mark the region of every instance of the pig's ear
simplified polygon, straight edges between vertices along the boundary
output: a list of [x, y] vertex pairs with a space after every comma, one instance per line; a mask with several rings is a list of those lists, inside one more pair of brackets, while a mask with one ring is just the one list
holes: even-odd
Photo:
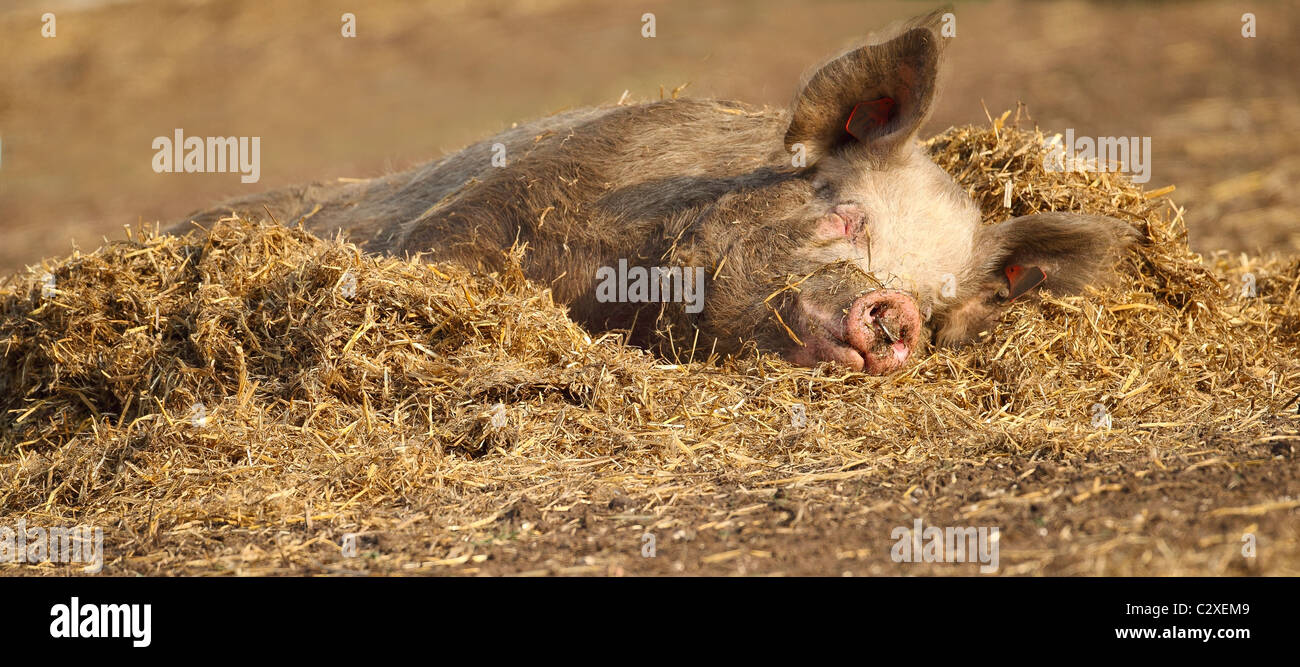
[[1142, 237], [1139, 232], [1126, 223], [1110, 217], [1065, 213], [1043, 213], [1016, 218], [980, 229], [975, 236], [974, 260], [959, 284], [955, 295], [939, 311], [935, 339], [941, 345], [961, 345], [991, 326], [1005, 306], [1017, 299], [1034, 298], [1041, 287], [1060, 295], [1079, 293], [1089, 284], [1097, 285], [1107, 282], [1108, 272], [1124, 249]]
[[826, 64], [810, 77], [795, 102], [790, 123], [784, 139], [787, 150], [795, 151], [800, 143], [810, 165], [828, 155], [839, 153], [886, 159], [912, 138], [929, 115], [936, 88], [936, 80], [944, 39], [939, 33], [942, 12], [938, 11], [891, 31], [896, 36], [851, 50]]
[[1080, 292], [1086, 285], [1099, 283], [1123, 249], [1140, 238], [1139, 232], [1123, 221], [1105, 216], [1052, 212], [1019, 217], [981, 229], [976, 233], [974, 253], [977, 262], [973, 278], [1000, 285], [998, 298], [1009, 301], [1024, 295], [1040, 285], [1056, 294], [1072, 294]]

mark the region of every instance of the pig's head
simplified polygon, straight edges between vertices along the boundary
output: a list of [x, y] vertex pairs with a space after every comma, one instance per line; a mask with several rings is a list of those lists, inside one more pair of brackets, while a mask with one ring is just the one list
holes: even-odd
[[692, 251], [705, 266], [719, 266], [694, 325], [718, 342], [719, 352], [751, 340], [758, 348], [779, 351], [792, 362], [811, 366], [827, 360], [878, 375], [900, 369], [929, 342], [957, 346], [989, 327], [1009, 301], [1029, 294], [1040, 285], [1059, 294], [1078, 291], [1105, 270], [1135, 232], [1125, 222], [1098, 216], [1046, 212], [982, 228], [979, 208], [966, 192], [922, 152], [915, 136], [931, 110], [943, 42], [931, 16], [896, 32], [894, 37], [849, 51], [814, 72], [792, 106], [784, 139], [785, 156], [805, 155], [806, 161], [774, 178], [758, 179], [719, 198], [692, 236]]

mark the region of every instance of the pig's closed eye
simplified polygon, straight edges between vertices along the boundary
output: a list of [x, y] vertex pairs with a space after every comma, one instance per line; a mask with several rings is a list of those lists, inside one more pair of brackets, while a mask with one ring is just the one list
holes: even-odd
[[863, 231], [866, 223], [866, 217], [864, 211], [857, 204], [841, 203], [832, 207], [821, 216], [817, 222], [818, 235], [826, 240], [847, 239], [852, 240], [857, 238]]

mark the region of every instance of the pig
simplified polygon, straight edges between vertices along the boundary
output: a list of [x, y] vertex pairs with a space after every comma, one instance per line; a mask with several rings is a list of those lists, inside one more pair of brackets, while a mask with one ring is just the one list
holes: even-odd
[[[745, 351], [776, 352], [795, 365], [835, 364], [878, 376], [899, 370], [931, 344], [955, 346], [972, 341], [997, 321], [1010, 300], [1046, 289], [1056, 294], [1074, 294], [1101, 278], [1138, 233], [1123, 221], [1095, 215], [1045, 212], [983, 227], [978, 206], [954, 180], [925, 155], [915, 136], [932, 109], [944, 45], [937, 13], [906, 22], [839, 55], [811, 73], [788, 109], [757, 108], [733, 101], [682, 99], [572, 110], [519, 126], [410, 171], [359, 181], [313, 184], [237, 199], [191, 215], [174, 230], [205, 226], [229, 214], [276, 219], [326, 237], [342, 232], [367, 251], [459, 263], [481, 273], [502, 270], [509, 248], [522, 245], [524, 275], [544, 286], [590, 331], [626, 331], [631, 342], [676, 358], [736, 355]], [[657, 301], [614, 299], [598, 283], [619, 266], [677, 268], [678, 289], [704, 297], [695, 305], [666, 288]]]

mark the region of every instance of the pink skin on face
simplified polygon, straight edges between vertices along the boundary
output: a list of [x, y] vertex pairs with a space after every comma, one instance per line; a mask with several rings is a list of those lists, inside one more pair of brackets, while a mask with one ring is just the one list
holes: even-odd
[[817, 232], [820, 237], [825, 238], [845, 237], [854, 240], [862, 231], [865, 216], [861, 208], [855, 204], [838, 204], [818, 221]]

